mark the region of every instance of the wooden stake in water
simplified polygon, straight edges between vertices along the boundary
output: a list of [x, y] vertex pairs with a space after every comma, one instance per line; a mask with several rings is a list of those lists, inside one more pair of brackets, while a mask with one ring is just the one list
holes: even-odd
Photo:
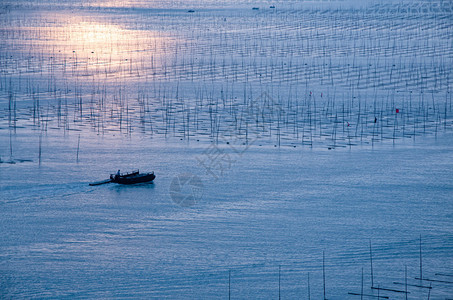
[[41, 157], [42, 149], [41, 151], [42, 147], [42, 134], [40, 134], [39, 139], [39, 150], [38, 154], [39, 166], [41, 166]]
[[371, 286], [373, 289], [374, 285], [374, 281], [373, 268], [372, 251], [371, 242], [371, 238], [369, 242], [370, 254], [370, 265], [371, 269], [370, 267], [371, 273]]
[[278, 288], [279, 290], [278, 289], [279, 300], [281, 299], [281, 265], [279, 265], [278, 281]]
[[307, 288], [308, 296], [308, 300], [311, 300], [310, 285], [310, 273], [308, 273], [307, 278], [307, 284], [308, 290]]
[[77, 164], [79, 161], [79, 153], [80, 139], [80, 135], [79, 133], [78, 140], [77, 149], [76, 160]]
[[9, 140], [10, 156], [10, 161], [12, 161], [13, 157], [13, 153], [12, 138], [12, 132], [10, 127], [9, 129]]
[[405, 299], [407, 300], [408, 298], [407, 293], [408, 295], [407, 287], [408, 289], [407, 278], [407, 266], [405, 266]]
[[363, 300], [363, 287], [364, 279], [363, 272], [363, 268], [362, 266], [361, 273], [361, 300]]
[[229, 274], [228, 285], [228, 299], [230, 300], [231, 298], [231, 270], [229, 270]]
[[420, 233], [420, 237], [419, 252], [420, 253], [419, 255], [420, 257], [419, 256], [420, 262], [420, 280], [423, 280], [422, 273], [422, 242], [421, 235]]
[[323, 250], [323, 299], [326, 300], [326, 290], [325, 273], [325, 254]]

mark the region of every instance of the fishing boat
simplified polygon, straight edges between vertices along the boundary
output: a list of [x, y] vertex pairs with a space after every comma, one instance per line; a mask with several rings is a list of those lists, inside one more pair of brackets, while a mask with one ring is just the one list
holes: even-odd
[[129, 173], [113, 174], [110, 175], [110, 179], [113, 183], [126, 184], [131, 184], [149, 182], [154, 180], [156, 176], [155, 176], [154, 172], [148, 173], [140, 173], [138, 169], [135, 171]]
[[94, 186], [109, 183], [128, 184], [132, 184], [150, 182], [154, 180], [156, 176], [155, 176], [154, 172], [146, 173], [140, 173], [138, 169], [134, 171], [126, 173], [121, 173], [119, 172], [115, 174], [111, 174], [109, 179], [88, 184], [91, 186]]

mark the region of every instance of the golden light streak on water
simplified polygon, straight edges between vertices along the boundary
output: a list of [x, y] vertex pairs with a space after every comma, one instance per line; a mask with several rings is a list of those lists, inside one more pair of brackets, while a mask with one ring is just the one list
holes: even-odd
[[[70, 71], [73, 75], [87, 77], [98, 77], [103, 76], [116, 77], [120, 76], [135, 77], [153, 73], [153, 69], [161, 66], [163, 57], [167, 51], [174, 43], [174, 39], [171, 39], [163, 33], [151, 30], [139, 30], [127, 28], [123, 25], [115, 24], [112, 18], [101, 18], [95, 15], [76, 15], [58, 14], [43, 15], [23, 15], [24, 21], [13, 27], [4, 28], [4, 46], [17, 54], [22, 51], [22, 57], [18, 58], [19, 62], [27, 60], [26, 69], [22, 73], [32, 71], [34, 65], [42, 71], [42, 63], [51, 66], [43, 70], [51, 72], [53, 76], [58, 76], [58, 71], [62, 71], [65, 78]], [[13, 72], [22, 70], [17, 67]]]

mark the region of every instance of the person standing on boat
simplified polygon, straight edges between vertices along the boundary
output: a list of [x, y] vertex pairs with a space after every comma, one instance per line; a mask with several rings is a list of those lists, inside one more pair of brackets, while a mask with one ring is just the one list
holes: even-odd
[[119, 176], [120, 176], [120, 170], [118, 170], [116, 175]]

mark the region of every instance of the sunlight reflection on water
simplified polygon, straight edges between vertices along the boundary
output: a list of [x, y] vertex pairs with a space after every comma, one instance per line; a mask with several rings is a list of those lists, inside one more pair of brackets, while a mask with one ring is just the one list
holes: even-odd
[[[372, 10], [304, 10], [305, 0], [294, 10], [292, 4], [272, 10], [265, 0], [253, 11], [249, 1], [83, 1], [25, 1], [7, 8], [0, 3], [0, 158], [18, 163], [0, 165], [0, 290], [17, 297], [72, 296], [99, 298], [135, 296], [197, 299], [225, 297], [228, 270], [232, 268], [234, 296], [249, 298], [276, 298], [276, 271], [282, 263], [284, 299], [304, 296], [306, 273], [311, 272], [313, 293], [320, 296], [322, 288], [320, 253], [326, 249], [329, 295], [344, 296], [358, 286], [360, 268], [368, 265], [368, 242], [371, 237], [376, 248], [376, 273], [386, 285], [401, 278], [402, 264], [407, 264], [412, 275], [417, 273], [419, 234], [423, 234], [427, 274], [451, 270], [452, 237], [451, 168], [452, 96], [450, 14], [429, 15], [397, 13], [397, 17]], [[89, 187], [88, 182], [105, 179], [119, 168], [125, 170], [156, 171], [156, 183], [133, 186], [108, 185]], [[197, 161], [200, 156], [207, 161], [223, 151], [234, 156], [234, 160], [216, 181]], [[248, 142], [254, 132], [261, 136], [251, 147]], [[449, 289], [437, 288], [438, 295], [448, 295]], [[186, 6], [200, 7], [189, 13]], [[313, 1], [329, 5], [331, 1]]]

